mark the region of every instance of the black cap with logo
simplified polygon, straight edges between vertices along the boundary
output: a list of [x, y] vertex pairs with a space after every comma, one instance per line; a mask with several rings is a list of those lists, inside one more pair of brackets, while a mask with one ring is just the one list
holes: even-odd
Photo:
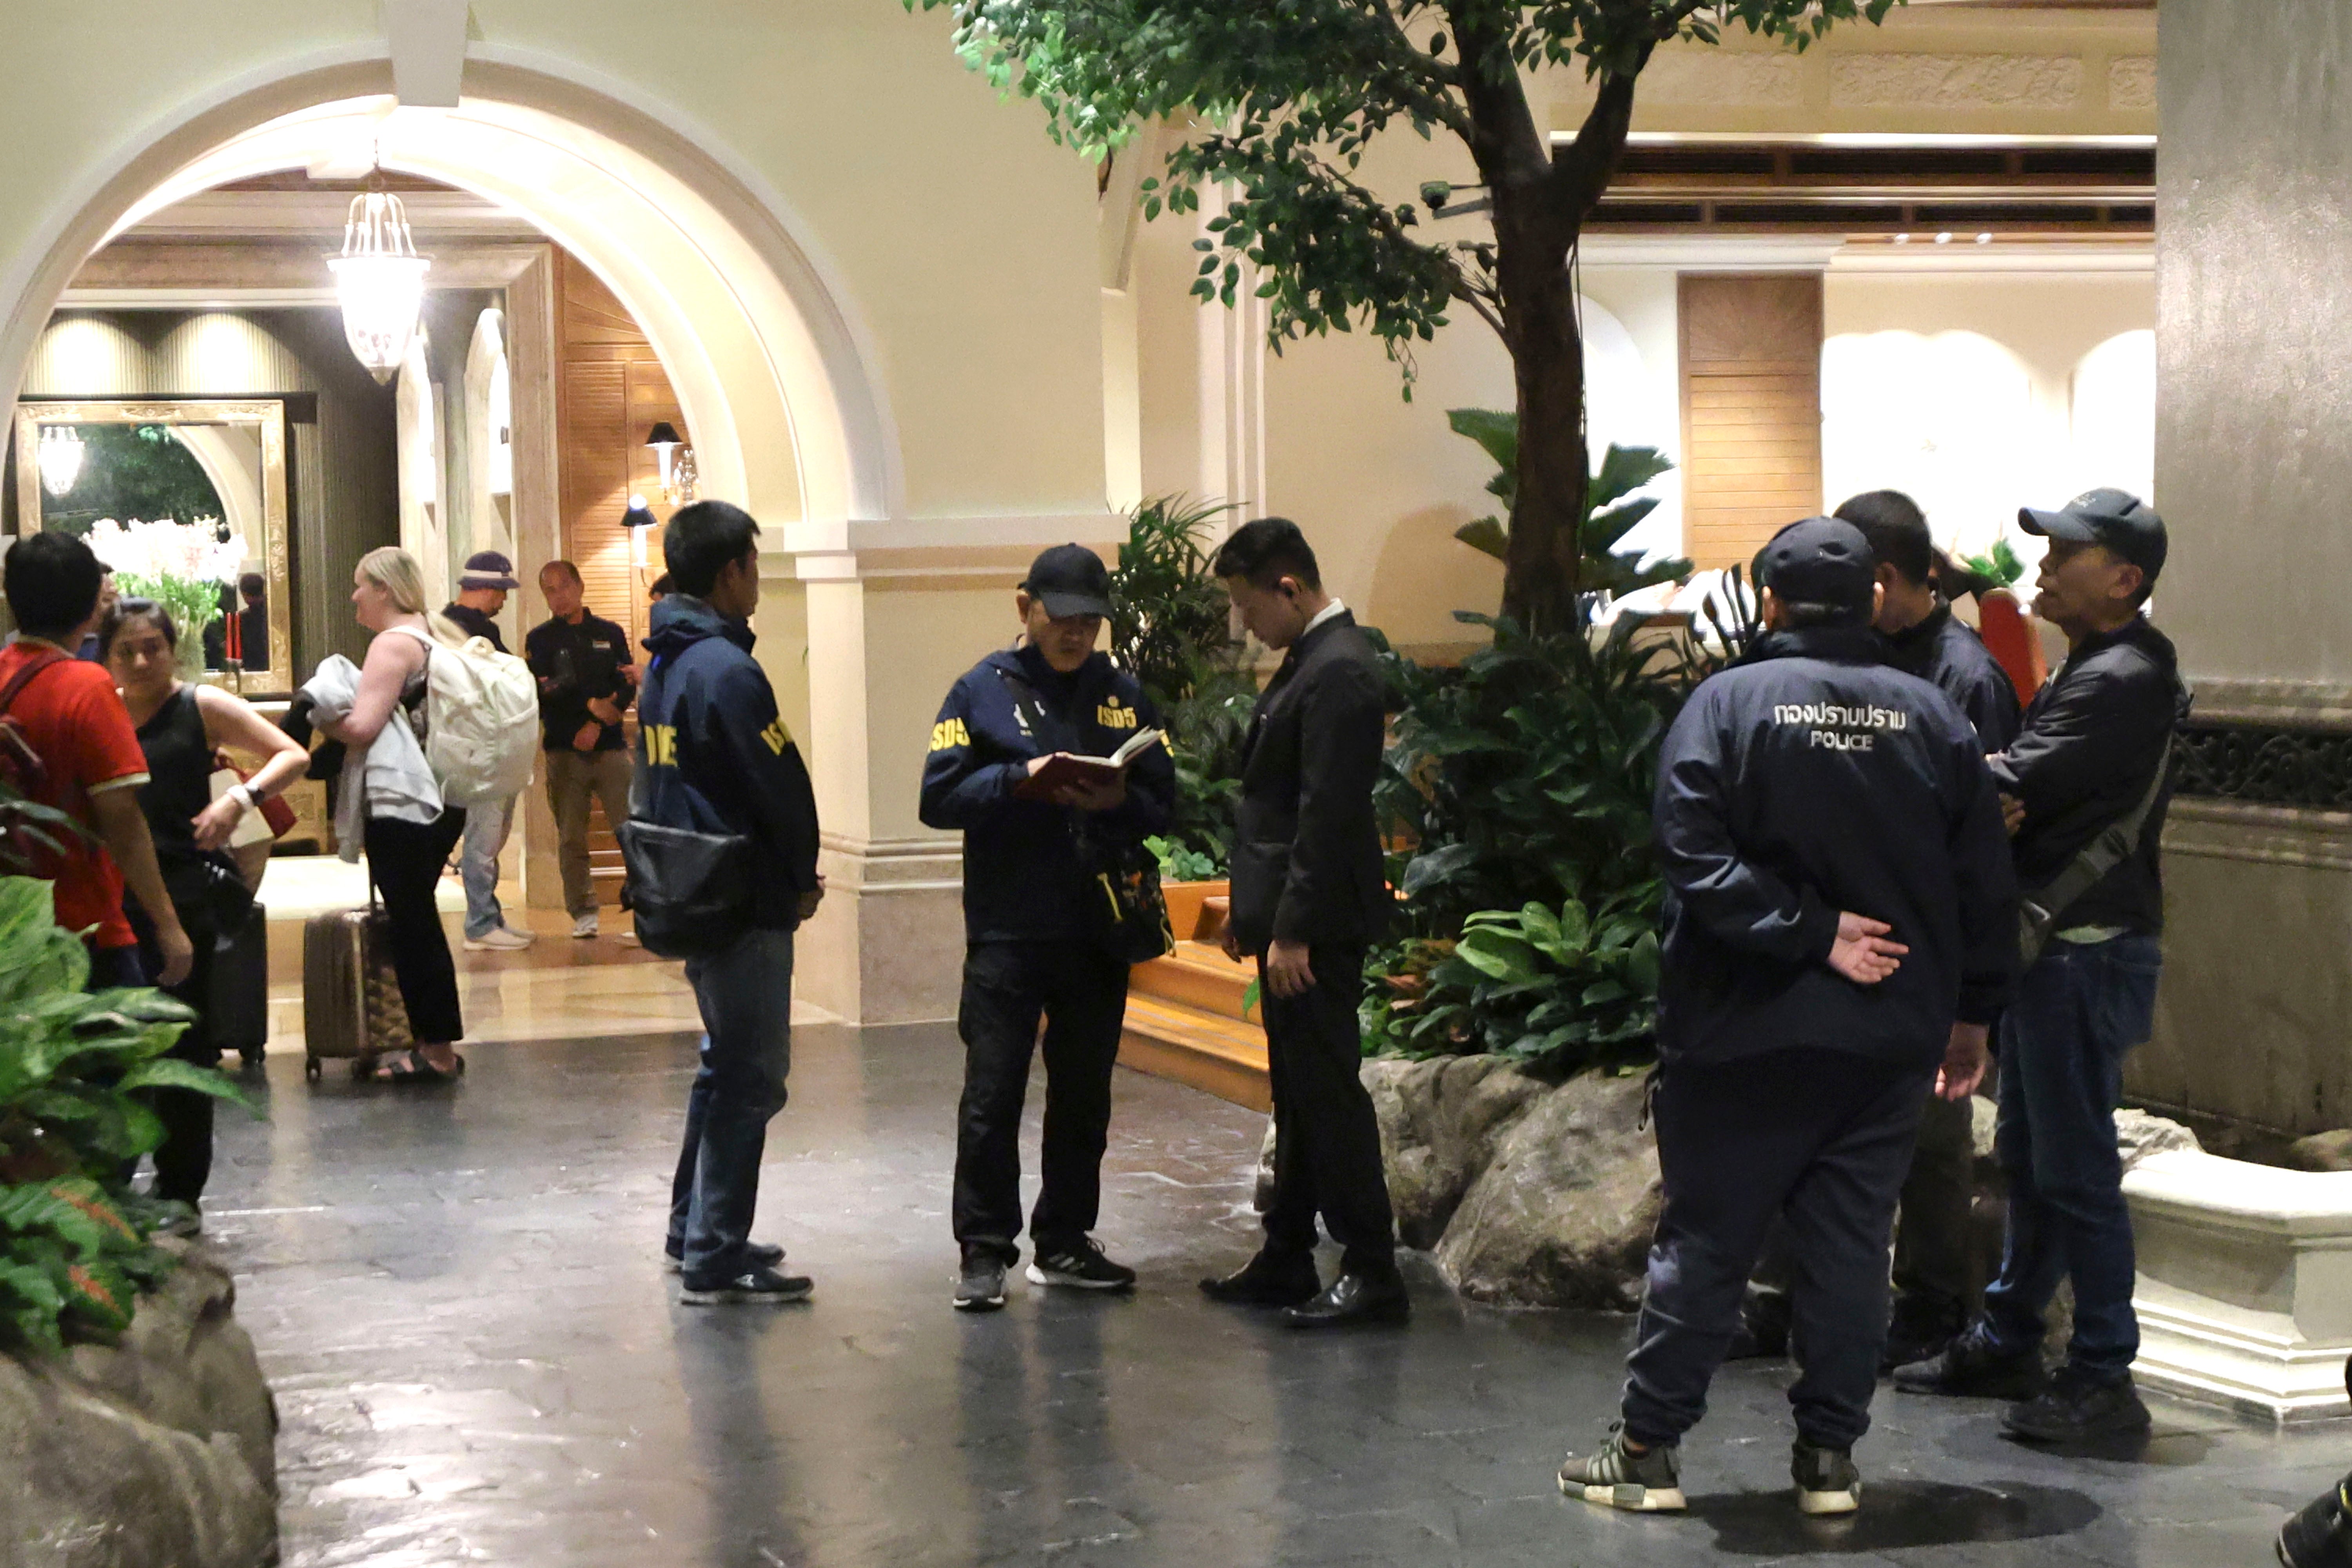
[[1815, 605], [1841, 612], [1858, 623], [1868, 620], [1873, 611], [1876, 561], [1867, 539], [1856, 526], [1835, 518], [1814, 517], [1793, 523], [1778, 532], [1757, 557], [1756, 570], [1759, 585], [1770, 589], [1782, 604]]
[[1040, 602], [1054, 619], [1085, 615], [1107, 618], [1111, 615], [1109, 574], [1102, 559], [1092, 551], [1074, 542], [1045, 549], [1034, 562], [1020, 587]]
[[2087, 491], [2053, 512], [2021, 507], [2019, 515], [2020, 525], [2029, 533], [2065, 541], [2103, 545], [2119, 558], [2138, 567], [2151, 584], [2162, 570], [2168, 553], [2168, 537], [2161, 516], [2139, 499], [2121, 489], [2105, 488]]

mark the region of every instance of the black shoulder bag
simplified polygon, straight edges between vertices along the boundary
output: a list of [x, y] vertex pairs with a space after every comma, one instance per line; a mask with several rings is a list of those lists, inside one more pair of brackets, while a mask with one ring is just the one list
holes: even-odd
[[[1131, 965], [1163, 957], [1174, 950], [1172, 931], [1161, 888], [1157, 857], [1143, 844], [1103, 829], [1088, 812], [1066, 812], [1076, 860], [1088, 881], [1090, 921], [1103, 947]], [[1022, 677], [1000, 668], [997, 672], [1011, 691], [1017, 709], [1025, 707], [1029, 729], [1043, 745], [1060, 731], [1033, 685]]]
[[2168, 735], [2152, 779], [2134, 807], [2098, 833], [2050, 883], [2020, 898], [2020, 947], [2023, 966], [2033, 964], [2065, 910], [2133, 853], [2168, 780], [2174, 737]]
[[649, 952], [665, 958], [689, 958], [720, 951], [737, 940], [751, 924], [754, 905], [750, 840], [741, 835], [705, 833], [653, 823], [633, 814], [615, 832], [625, 860], [628, 901], [639, 942]]

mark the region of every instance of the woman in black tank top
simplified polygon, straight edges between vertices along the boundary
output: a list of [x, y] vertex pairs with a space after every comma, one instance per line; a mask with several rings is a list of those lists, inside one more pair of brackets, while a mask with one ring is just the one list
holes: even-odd
[[[149, 775], [139, 795], [168, 893], [194, 948], [194, 964], [186, 980], [165, 990], [199, 1014], [171, 1054], [201, 1066], [215, 1065], [221, 1054], [205, 1021], [215, 949], [225, 919], [250, 899], [224, 847], [246, 813], [302, 775], [309, 764], [305, 751], [241, 699], [218, 688], [181, 682], [176, 669], [176, 629], [165, 607], [152, 600], [132, 597], [118, 601], [100, 628], [100, 655], [122, 694], [146, 758]], [[154, 1196], [196, 1207], [211, 1164], [213, 1100], [187, 1089], [155, 1090], [152, 1102], [165, 1128], [165, 1142], [154, 1152]], [[247, 784], [215, 801], [210, 795], [215, 752], [225, 746], [262, 756], [266, 762]], [[151, 968], [155, 967], [154, 932], [136, 906], [127, 910]]]

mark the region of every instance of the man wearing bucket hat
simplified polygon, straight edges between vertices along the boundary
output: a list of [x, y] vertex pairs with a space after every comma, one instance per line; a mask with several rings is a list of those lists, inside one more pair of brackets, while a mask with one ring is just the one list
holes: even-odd
[[[511, 826], [516, 800], [481, 804], [469, 810], [460, 853], [461, 878], [467, 901], [463, 944], [466, 951], [510, 951], [530, 946], [533, 934], [506, 924], [497, 892], [499, 860]], [[457, 598], [441, 612], [468, 637], [482, 637], [501, 653], [507, 652], [496, 617], [503, 609], [509, 594], [519, 587], [510, 560], [499, 552], [487, 551], [473, 553], [465, 562]]]
[[[2000, 1029], [1997, 1154], [2010, 1184], [2002, 1267], [1978, 1321], [1939, 1356], [1896, 1371], [1896, 1387], [1914, 1393], [2010, 1397], [2005, 1429], [2021, 1437], [2062, 1443], [2145, 1431], [2150, 1421], [2128, 1371], [2138, 1349], [2133, 1239], [2113, 1122], [2125, 1055], [2148, 1037], [2159, 971], [2162, 906], [2158, 849], [2166, 811], [2174, 733], [2189, 705], [2171, 644], [2142, 613], [2168, 554], [2164, 522], [2149, 506], [2125, 491], [2101, 488], [2053, 511], [2021, 510], [2021, 526], [2049, 540], [2033, 608], [2068, 637], [2069, 658], [2032, 701], [2015, 742], [1990, 760], [2012, 820], [2014, 862], [2023, 896], [2021, 942], [2028, 965]], [[2074, 1327], [2063, 1367], [2042, 1386], [2043, 1311], [2065, 1279], [2074, 1282]]]
[[1675, 721], [1661, 754], [1653, 817], [1668, 890], [1660, 981], [1659, 1055], [1652, 1100], [1664, 1194], [1617, 1430], [1592, 1452], [1570, 1458], [1558, 1478], [1565, 1494], [1633, 1512], [1680, 1510], [1679, 1440], [1704, 1415], [1710, 1381], [1738, 1327], [1744, 1287], [1772, 1220], [1785, 1222], [1797, 1268], [1792, 1342], [1802, 1371], [1789, 1394], [1797, 1431], [1791, 1468], [1800, 1510], [1815, 1515], [1852, 1512], [1862, 1489], [1850, 1449], [1866, 1430], [1887, 1323], [1888, 1237], [1928, 1095], [1963, 1100], [1983, 1075], [1987, 1026], [2005, 1001], [2015, 972], [2013, 882], [1998, 799], [1974, 729], [1947, 694], [1885, 663], [1871, 622], [1879, 592], [1869, 543], [1850, 522], [1817, 517], [1783, 529], [1759, 557], [1766, 633], [1747, 660], [1704, 681]]

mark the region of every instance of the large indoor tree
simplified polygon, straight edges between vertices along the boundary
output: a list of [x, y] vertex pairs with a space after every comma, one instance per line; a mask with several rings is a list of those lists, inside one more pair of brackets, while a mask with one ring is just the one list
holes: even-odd
[[[1146, 214], [1198, 211], [1202, 184], [1224, 187], [1193, 292], [1232, 305], [1247, 275], [1268, 304], [1271, 343], [1362, 325], [1381, 340], [1411, 385], [1412, 349], [1463, 307], [1498, 332], [1513, 361], [1520, 432], [1504, 593], [1504, 612], [1536, 631], [1574, 624], [1588, 475], [1582, 351], [1568, 258], [1613, 175], [1629, 132], [1637, 79], [1661, 44], [1682, 37], [1712, 44], [1732, 25], [1802, 47], [1842, 21], [1882, 19], [1895, 0], [919, 0], [924, 9], [951, 8], [960, 52], [1003, 88], [1040, 100], [1054, 138], [1096, 157], [1108, 156], [1149, 123], [1188, 117], [1198, 122], [1142, 188]], [[1451, 187], [1424, 184], [1418, 203], [1385, 200], [1358, 176], [1373, 141], [1400, 130], [1456, 137], [1468, 149], [1489, 204], [1484, 233], [1464, 238], [1443, 213]], [[1592, 106], [1575, 137], [1554, 139], [1528, 99], [1528, 73], [1580, 66], [1596, 85]]]

